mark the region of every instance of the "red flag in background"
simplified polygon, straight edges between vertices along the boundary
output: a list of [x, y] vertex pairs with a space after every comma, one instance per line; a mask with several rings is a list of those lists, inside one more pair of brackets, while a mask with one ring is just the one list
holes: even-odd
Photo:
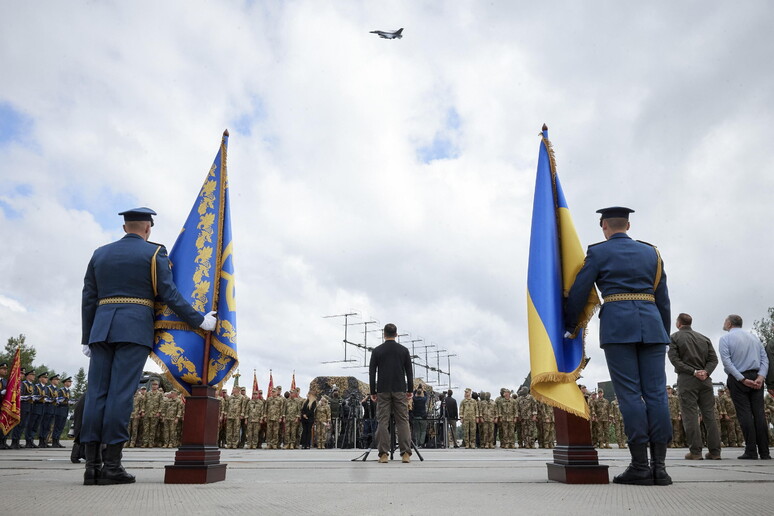
[[19, 423], [21, 417], [20, 414], [20, 390], [21, 380], [20, 357], [20, 348], [17, 348], [6, 387], [6, 392], [2, 400], [2, 407], [0, 411], [0, 431], [6, 435]]
[[268, 391], [267, 398], [272, 396], [274, 387], [272, 374], [272, 370], [270, 368], [270, 378], [268, 386]]
[[252, 390], [252, 394], [256, 394], [257, 393], [259, 389], [256, 375], [256, 371], [254, 368], [254, 373]]
[[296, 389], [295, 375], [295, 371], [293, 371], [291, 386], [291, 391]]

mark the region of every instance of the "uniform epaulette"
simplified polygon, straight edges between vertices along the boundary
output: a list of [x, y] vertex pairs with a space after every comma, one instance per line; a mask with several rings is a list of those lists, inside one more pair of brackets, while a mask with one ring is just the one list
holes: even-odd
[[636, 240], [637, 242], [642, 243], [655, 248], [656, 246], [648, 242], [647, 242], [640, 240]]
[[592, 248], [591, 247], [607, 242], [605, 241], [602, 241], [592, 244], [589, 245], [588, 248]]
[[155, 245], [161, 248], [166, 251], [166, 247], [163, 244], [150, 241], [146, 241], [150, 244]]

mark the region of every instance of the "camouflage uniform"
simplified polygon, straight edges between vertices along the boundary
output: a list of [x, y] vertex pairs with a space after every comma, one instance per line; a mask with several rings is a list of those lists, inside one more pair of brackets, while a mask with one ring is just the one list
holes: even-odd
[[226, 448], [237, 448], [240, 440], [241, 426], [241, 422], [245, 417], [245, 408], [246, 398], [242, 396], [240, 392], [236, 392], [231, 395], [226, 405]]
[[164, 442], [163, 447], [170, 448], [178, 446], [177, 431], [178, 424], [182, 419], [183, 404], [179, 397], [174, 394], [163, 403], [164, 435]]
[[[503, 397], [497, 411], [496, 415], [501, 428], [501, 435], [500, 448], [515, 448], [514, 437], [514, 427], [519, 411], [518, 403], [513, 398], [507, 397]], [[509, 395], [510, 393], [508, 390], [504, 391]]]
[[[769, 445], [772, 446], [774, 445], [774, 429], [770, 426], [774, 424], [774, 398], [767, 392], [764, 399], [764, 409], [767, 421], [768, 430], [769, 434]], [[774, 365], [770, 365], [770, 367], [774, 367]]]
[[599, 393], [596, 399], [591, 401], [590, 406], [592, 421], [592, 440], [594, 445], [600, 448], [610, 448], [609, 441], [610, 411], [610, 403], [604, 398], [603, 393]]
[[673, 433], [673, 439], [670, 447], [684, 447], [683, 431], [679, 401], [678, 397], [671, 388], [667, 388], [668, 403]]
[[330, 426], [331, 416], [331, 412], [327, 397], [324, 396], [317, 405], [315, 412], [315, 432], [317, 440], [317, 447], [320, 449], [324, 449], [327, 438], [327, 431]]
[[247, 447], [251, 449], [262, 448], [262, 443], [260, 438], [261, 430], [261, 425], [265, 423], [266, 413], [266, 400], [255, 397], [248, 402], [247, 411], [248, 430], [247, 441]]
[[[130, 441], [127, 447], [136, 447], [140, 433], [142, 419], [141, 415], [144, 398], [144, 390], [138, 389], [133, 398], [133, 407], [130, 419]], [[142, 443], [141, 439], [139, 443]]]
[[466, 448], [475, 448], [476, 438], [476, 426], [477, 422], [480, 417], [478, 402], [471, 398], [471, 389], [465, 389], [465, 397], [459, 405], [459, 415], [462, 422], [463, 432], [463, 443]]
[[267, 437], [268, 449], [276, 449], [280, 448], [279, 440], [280, 438], [280, 425], [284, 416], [285, 406], [285, 399], [282, 395], [279, 387], [273, 396], [268, 399], [266, 403]]
[[518, 401], [519, 413], [518, 413], [521, 431], [521, 441], [520, 445], [525, 448], [534, 448], [536, 433], [536, 423], [538, 414], [536, 401], [529, 393], [525, 393], [523, 396], [519, 396]]
[[298, 396], [296, 391], [292, 391], [290, 397], [286, 400], [284, 409], [285, 428], [284, 439], [287, 449], [293, 449], [297, 448], [297, 440], [299, 436], [298, 432], [300, 425], [301, 408], [302, 402]]
[[[494, 430], [495, 434], [495, 445], [498, 440], [502, 443], [502, 432], [500, 423], [497, 421], [497, 417], [495, 417], [496, 421], [495, 422], [495, 426]], [[494, 400], [495, 408], [495, 415], [499, 411], [501, 402], [504, 398], [503, 393], [506, 388], [500, 388], [500, 395]]]
[[159, 424], [161, 421], [161, 407], [164, 397], [163, 391], [159, 389], [147, 392], [144, 396], [142, 407], [143, 421], [142, 434], [143, 432], [143, 448], [155, 447], [159, 431]]
[[555, 435], [554, 428], [554, 412], [552, 407], [545, 403], [538, 402], [538, 440], [541, 448], [554, 448]]
[[483, 394], [480, 406], [481, 421], [481, 448], [494, 448], [495, 441], [494, 440], [494, 423], [496, 416], [496, 407], [495, 403], [491, 398], [490, 393], [486, 392]]
[[741, 432], [737, 433], [736, 410], [732, 400], [728, 392], [724, 390], [722, 395], [719, 398], [720, 405], [721, 423], [722, 434], [726, 436], [725, 441], [728, 446], [735, 447], [740, 446], [744, 439], [743, 438]]
[[617, 398], [611, 402], [610, 409], [610, 419], [613, 424], [617, 442], [619, 449], [623, 449], [627, 448], [626, 440], [624, 431], [622, 414], [621, 414]]
[[226, 415], [228, 400], [228, 396], [226, 390], [224, 389], [217, 398], [219, 403], [218, 424], [218, 446], [222, 448], [226, 446]]

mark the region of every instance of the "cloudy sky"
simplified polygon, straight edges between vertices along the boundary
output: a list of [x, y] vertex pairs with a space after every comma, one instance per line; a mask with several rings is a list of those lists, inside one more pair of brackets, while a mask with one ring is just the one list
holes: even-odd
[[[692, 313], [695, 328], [717, 341], [725, 315], [739, 312], [748, 327], [773, 305], [771, 199], [774, 186], [772, 31], [774, 9], [769, 2], [517, 2], [327, 1], [286, 2], [0, 2], [0, 258], [0, 339], [24, 333], [44, 363], [73, 372], [88, 362], [80, 353], [80, 297], [83, 275], [93, 249], [122, 236], [120, 210], [146, 205], [159, 212], [152, 239], [172, 246], [214, 157], [224, 128], [230, 129], [229, 163], [237, 287], [241, 372], [248, 377], [255, 368], [264, 387], [273, 368], [275, 383], [288, 384], [293, 370], [302, 386], [317, 375], [352, 375], [366, 381], [361, 356], [350, 349], [355, 364], [321, 364], [343, 359], [343, 320], [322, 316], [358, 312], [349, 322], [395, 322], [407, 340], [421, 339], [451, 353], [452, 385], [492, 391], [520, 384], [529, 371], [525, 295], [530, 221], [541, 124], [548, 123], [564, 190], [584, 246], [602, 240], [595, 209], [614, 204], [634, 207], [631, 236], [657, 244], [664, 258], [674, 312]], [[609, 378], [594, 322], [587, 347], [591, 361], [582, 381], [592, 385]], [[404, 27], [403, 40], [381, 40], [368, 31]], [[363, 324], [349, 327], [349, 340], [363, 342]]]

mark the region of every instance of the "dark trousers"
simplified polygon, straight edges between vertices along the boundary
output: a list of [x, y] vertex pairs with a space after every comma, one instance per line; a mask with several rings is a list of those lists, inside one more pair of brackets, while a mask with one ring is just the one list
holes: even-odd
[[13, 429], [12, 434], [12, 440], [17, 441], [21, 440], [22, 434], [26, 431], [30, 421], [31, 415], [31, 404], [27, 402], [21, 402], [21, 416], [19, 424]]
[[667, 344], [660, 344], [627, 343], [625, 344], [605, 344], [604, 351], [615, 392], [618, 398], [628, 442], [635, 445], [648, 443], [667, 444], [672, 438], [672, 428], [666, 392], [666, 379], [665, 360]]
[[405, 453], [411, 454], [411, 434], [408, 419], [408, 401], [406, 396], [406, 392], [377, 393], [377, 416], [378, 424], [376, 432], [376, 437], [379, 455], [388, 454], [391, 448], [389, 424], [391, 414], [394, 418], [396, 432], [401, 455]]
[[40, 440], [47, 442], [52, 430], [52, 426], [54, 419], [54, 407], [49, 404], [44, 405], [44, 411], [42, 417], [41, 427], [40, 432]]
[[[765, 457], [769, 456], [767, 424], [764, 411], [764, 389], [753, 389], [744, 385], [729, 374], [727, 384], [730, 395], [736, 409], [738, 419], [745, 441], [745, 454]], [[746, 379], [755, 380], [757, 376], [757, 371], [746, 371], [742, 373]]]
[[43, 413], [43, 408], [42, 404], [34, 403], [30, 415], [30, 419], [25, 434], [25, 438], [29, 440], [33, 440], [37, 435], [38, 437], [40, 433], [41, 421]]
[[310, 419], [301, 418], [302, 427], [301, 442], [301, 446], [305, 448], [311, 447], [312, 425], [313, 427], [314, 421]]
[[702, 438], [699, 417], [700, 413], [707, 435], [707, 447], [710, 453], [720, 456], [721, 446], [719, 428], [719, 424], [715, 417], [715, 401], [711, 378], [702, 381], [692, 375], [684, 374], [678, 374], [677, 382], [683, 426], [685, 431], [687, 446], [693, 455], [701, 454], [702, 448]]
[[55, 412], [52, 439], [53, 442], [58, 443], [66, 424], [69, 411], [66, 407], [57, 407]]
[[129, 439], [128, 426], [133, 404], [133, 397], [142, 374], [143, 368], [151, 348], [131, 343], [95, 343], [90, 345], [91, 354], [88, 376], [88, 383], [80, 439], [81, 443], [98, 442], [109, 444], [123, 443]]

